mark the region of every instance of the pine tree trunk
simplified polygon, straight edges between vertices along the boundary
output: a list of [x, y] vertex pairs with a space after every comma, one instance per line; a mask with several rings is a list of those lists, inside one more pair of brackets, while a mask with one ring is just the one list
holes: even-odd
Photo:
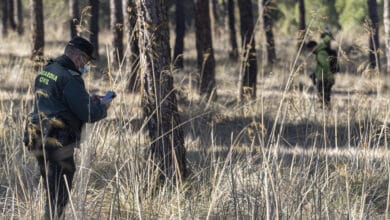
[[97, 58], [99, 58], [99, 42], [98, 38], [99, 34], [99, 0], [89, 0], [89, 5], [91, 8], [91, 16], [90, 21], [89, 32], [90, 34], [89, 39], [91, 43], [94, 47], [95, 51], [94, 52], [94, 56]]
[[8, 35], [8, 0], [2, 0], [2, 6], [1, 4], [2, 8], [2, 36], [5, 37]]
[[230, 38], [231, 50], [229, 54], [229, 57], [233, 60], [237, 60], [238, 58], [238, 48], [236, 34], [235, 22], [234, 5], [234, 0], [228, 0], [228, 13], [229, 27], [229, 31], [230, 35], [229, 36]]
[[139, 14], [139, 36], [141, 70], [143, 83], [142, 105], [144, 110], [144, 115], [147, 120], [147, 126], [151, 144], [149, 150], [150, 154], [151, 164], [159, 174], [159, 180], [167, 183], [171, 180], [180, 180], [187, 175], [183, 132], [181, 126], [181, 121], [177, 106], [176, 94], [173, 85], [173, 79], [170, 66], [171, 62], [170, 53], [168, 18], [166, 0], [137, 0], [137, 8], [140, 9]]
[[69, 0], [69, 6], [70, 22], [69, 20], [70, 25], [70, 29], [71, 39], [76, 36], [78, 35], [77, 29], [77, 25], [78, 25], [80, 20], [79, 5], [79, 0]]
[[32, 52], [31, 57], [34, 63], [34, 67], [37, 68], [43, 64], [44, 46], [44, 32], [43, 11], [43, 7], [42, 0], [31, 0], [31, 16], [32, 22], [31, 20], [32, 28]]
[[[211, 0], [212, 12], [213, 15], [215, 19], [215, 23], [218, 24], [220, 19], [219, 15], [220, 16], [218, 9], [218, 0]], [[217, 24], [216, 26], [218, 26]]]
[[327, 8], [326, 13], [328, 16], [328, 23], [335, 26], [337, 29], [341, 29], [342, 28], [339, 22], [339, 15], [336, 8], [336, 0], [327, 0]]
[[257, 69], [257, 59], [255, 46], [254, 29], [254, 20], [253, 16], [251, 0], [238, 0], [238, 4], [240, 13], [240, 24], [242, 44], [243, 55], [241, 63], [242, 82], [240, 86], [239, 98], [240, 100], [247, 99], [252, 99], [256, 98]]
[[370, 49], [369, 56], [370, 68], [375, 69], [376, 67], [380, 68], [379, 57], [379, 52], [378, 54], [379, 48], [379, 30], [378, 25], [379, 21], [377, 9], [377, 4], [376, 0], [368, 0], [368, 8], [370, 23], [370, 28], [369, 49]]
[[385, 40], [385, 44], [386, 48], [385, 51], [387, 64], [386, 62], [386, 74], [390, 74], [390, 0], [384, 0], [384, 11], [383, 15], [384, 19]]
[[213, 36], [215, 37], [219, 37], [220, 35], [219, 30], [220, 26], [219, 19], [220, 21], [219, 12], [217, 8], [218, 6], [218, 1], [216, 0], [210, 0], [210, 6], [211, 12], [210, 17], [211, 21], [211, 25], [213, 32]]
[[297, 43], [298, 49], [299, 49], [302, 44], [302, 43], [304, 39], [306, 27], [305, 14], [305, 7], [304, 0], [299, 0], [298, 4], [299, 8], [299, 23], [298, 32], [299, 30], [298, 37], [298, 45]]
[[17, 9], [16, 11], [17, 13], [17, 31], [19, 35], [23, 35], [24, 31], [24, 22], [23, 9], [23, 5], [22, 0], [16, 0], [17, 6], [16, 5]]
[[176, 0], [176, 13], [175, 11], [176, 19], [176, 35], [174, 51], [174, 62], [176, 67], [182, 69], [183, 69], [184, 65], [183, 60], [184, 42], [185, 30], [185, 19], [184, 4], [183, 0]]
[[14, 2], [13, 0], [8, 0], [8, 16], [10, 27], [14, 30], [16, 30], [17, 26], [15, 21], [15, 17]]
[[139, 60], [138, 34], [137, 27], [136, 22], [137, 24], [137, 19], [136, 8], [134, 0], [123, 0], [123, 4], [124, 8], [123, 12], [124, 14], [124, 28], [126, 35], [126, 66], [125, 70], [127, 76], [129, 76], [128, 90], [131, 92], [139, 91], [140, 87]]
[[198, 0], [195, 5], [195, 9], [196, 13], [195, 18], [196, 33], [196, 37], [197, 59], [198, 69], [200, 73], [200, 94], [205, 94], [210, 97], [215, 87], [215, 64], [213, 48], [212, 41], [210, 17], [209, 0]]
[[273, 20], [272, 16], [275, 5], [274, 6], [273, 0], [262, 0], [263, 20], [263, 26], [265, 34], [266, 39], [267, 57], [267, 63], [269, 67], [272, 67], [276, 60], [276, 56], [275, 45], [273, 30]]
[[110, 0], [110, 8], [111, 22], [112, 42], [113, 48], [111, 55], [111, 62], [114, 68], [118, 68], [120, 63], [122, 62], [123, 56], [123, 13], [122, 0]]

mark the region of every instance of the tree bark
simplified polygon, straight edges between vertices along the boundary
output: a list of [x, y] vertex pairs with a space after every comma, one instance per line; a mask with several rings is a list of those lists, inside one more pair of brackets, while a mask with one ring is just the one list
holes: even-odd
[[336, 0], [327, 0], [327, 9], [326, 13], [328, 14], [328, 23], [334, 25], [338, 30], [342, 28], [339, 22], [339, 15], [336, 8]]
[[114, 68], [118, 68], [120, 63], [122, 62], [123, 56], [123, 13], [122, 0], [110, 0], [110, 6], [111, 22], [112, 42], [113, 48], [111, 55], [112, 56], [111, 61]]
[[298, 4], [299, 10], [299, 19], [298, 36], [298, 42], [297, 44], [298, 50], [302, 44], [302, 43], [304, 40], [305, 32], [306, 28], [305, 13], [305, 7], [304, 0], [299, 0]]
[[91, 8], [91, 16], [90, 21], [89, 32], [90, 34], [89, 39], [91, 43], [94, 47], [94, 57], [99, 58], [99, 38], [98, 40], [99, 32], [99, 0], [89, 0], [89, 5]]
[[32, 52], [31, 57], [34, 63], [34, 67], [39, 68], [42, 64], [43, 66], [44, 44], [44, 32], [43, 7], [42, 0], [31, 0], [31, 15], [32, 23], [31, 21], [32, 27]]
[[184, 65], [183, 60], [184, 42], [185, 30], [185, 19], [184, 4], [183, 0], [176, 0], [176, 13], [175, 11], [176, 19], [176, 35], [174, 51], [174, 62], [176, 67], [182, 69], [183, 69]]
[[211, 9], [213, 16], [214, 17], [216, 26], [218, 26], [220, 18], [220, 15], [218, 9], [219, 6], [217, 5], [219, 4], [218, 1], [219, 0], [211, 0], [211, 7], [212, 5]]
[[23, 35], [24, 33], [24, 22], [23, 9], [23, 5], [22, 0], [16, 0], [17, 6], [16, 4], [17, 10], [16, 9], [17, 15], [17, 31], [19, 35]]
[[370, 22], [370, 27], [369, 48], [370, 50], [369, 55], [370, 69], [375, 69], [376, 67], [380, 68], [379, 57], [379, 52], [378, 54], [379, 46], [379, 30], [378, 25], [379, 21], [377, 9], [377, 4], [376, 0], [369, 0], [367, 1], [368, 5], [368, 9]]
[[243, 55], [241, 63], [241, 70], [240, 70], [243, 75], [242, 80], [240, 87], [239, 98], [240, 100], [247, 99], [252, 99], [256, 98], [257, 69], [257, 59], [255, 46], [254, 29], [254, 20], [253, 16], [251, 0], [238, 0], [238, 4], [240, 13], [240, 24], [242, 44]]
[[263, 26], [265, 34], [266, 39], [267, 57], [267, 62], [268, 66], [272, 67], [276, 60], [276, 56], [275, 45], [273, 30], [273, 18], [272, 18], [275, 5], [272, 0], [262, 0], [263, 20]]
[[2, 36], [5, 37], [8, 35], [8, 0], [2, 0]]
[[9, 23], [10, 27], [14, 30], [16, 30], [17, 26], [15, 21], [15, 17], [14, 2], [13, 0], [8, 0], [8, 15]]
[[69, 10], [70, 22], [69, 20], [70, 28], [70, 34], [71, 39], [76, 36], [78, 35], [77, 26], [78, 25], [80, 21], [79, 4], [79, 0], [69, 0]]
[[386, 67], [386, 74], [390, 74], [390, 0], [384, 0], [384, 16], [383, 14], [384, 20], [385, 39], [385, 43], [386, 49], [385, 48], [386, 57], [386, 62], [387, 60]]
[[153, 162], [149, 163], [155, 168], [154, 171], [158, 172], [158, 179], [166, 183], [170, 180], [179, 181], [187, 175], [183, 132], [181, 126], [181, 121], [177, 106], [176, 93], [173, 86], [173, 79], [170, 66], [171, 62], [169, 40], [169, 33], [167, 9], [167, 4], [165, 0], [137, 0], [137, 7], [139, 10], [139, 31], [140, 59], [141, 67], [143, 92], [142, 97], [142, 104], [147, 122], [147, 126], [151, 143], [149, 148], [150, 158]]
[[138, 42], [137, 19], [136, 8], [134, 0], [123, 0], [123, 4], [124, 8], [123, 12], [124, 14], [124, 28], [126, 35], [126, 66], [125, 70], [127, 76], [129, 76], [128, 90], [131, 92], [139, 91], [141, 83], [140, 84], [139, 63], [139, 51]]
[[208, 96], [210, 96], [215, 88], [215, 63], [213, 47], [212, 42], [210, 14], [209, 1], [207, 0], [198, 0], [195, 4], [195, 8], [196, 14], [195, 19], [196, 33], [196, 37], [197, 59], [198, 69], [200, 73], [200, 94], [205, 94]]
[[236, 34], [235, 22], [234, 5], [234, 0], [228, 0], [228, 16], [229, 30], [230, 36], [229, 34], [230, 40], [231, 50], [229, 53], [229, 57], [233, 60], [237, 60], [238, 58], [238, 48]]

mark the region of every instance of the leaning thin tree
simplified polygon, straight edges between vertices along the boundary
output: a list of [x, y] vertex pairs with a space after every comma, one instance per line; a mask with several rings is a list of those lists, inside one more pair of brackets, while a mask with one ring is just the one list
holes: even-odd
[[163, 0], [137, 0], [137, 5], [139, 16], [139, 29], [140, 61], [142, 85], [143, 92], [142, 97], [142, 104], [145, 118], [147, 121], [147, 128], [151, 142], [149, 149], [149, 154], [153, 168], [158, 174], [159, 181], [180, 180], [187, 175], [183, 132], [181, 126], [181, 121], [177, 106], [176, 94], [173, 85], [173, 78], [171, 74], [171, 64], [167, 7], [167, 1]]

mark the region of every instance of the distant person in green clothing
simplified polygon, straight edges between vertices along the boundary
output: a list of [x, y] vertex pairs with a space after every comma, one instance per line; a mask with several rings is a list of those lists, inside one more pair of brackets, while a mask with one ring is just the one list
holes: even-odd
[[309, 41], [307, 44], [307, 48], [314, 53], [316, 57], [316, 61], [317, 65], [314, 73], [311, 74], [310, 77], [316, 87], [318, 92], [318, 96], [320, 103], [324, 103], [328, 107], [330, 107], [331, 101], [331, 89], [335, 82], [334, 75], [336, 73], [339, 71], [337, 60], [337, 52], [331, 48], [331, 41], [334, 39], [330, 31], [326, 31], [321, 34], [322, 43], [318, 44], [314, 41]]

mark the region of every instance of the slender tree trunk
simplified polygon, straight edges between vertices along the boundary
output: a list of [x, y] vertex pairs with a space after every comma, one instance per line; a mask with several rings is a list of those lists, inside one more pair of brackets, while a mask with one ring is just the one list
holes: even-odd
[[187, 175], [183, 132], [181, 126], [181, 121], [177, 106], [176, 93], [173, 86], [173, 79], [170, 66], [171, 62], [169, 40], [169, 31], [167, 9], [167, 4], [165, 0], [137, 0], [137, 7], [139, 10], [139, 31], [140, 59], [143, 84], [142, 104], [147, 122], [147, 126], [151, 143], [149, 150], [152, 162], [150, 163], [159, 174], [159, 180], [167, 183], [171, 180], [180, 180]]
[[219, 0], [211, 0], [212, 10], [213, 15], [215, 19], [216, 24], [218, 24], [220, 19], [219, 15], [220, 16], [218, 9], [219, 6], [217, 5], [219, 4], [218, 1]]
[[220, 3], [219, 4], [220, 8], [219, 6], [220, 22], [222, 28], [226, 28], [226, 19], [228, 11], [227, 0], [219, 0]]
[[123, 0], [124, 12], [124, 28], [126, 35], [126, 69], [125, 67], [126, 74], [129, 78], [128, 89], [130, 92], [134, 92], [139, 91], [140, 87], [139, 60], [138, 34], [137, 27], [137, 19], [136, 8], [134, 0]]
[[8, 35], [8, 0], [2, 0], [2, 30], [2, 36], [5, 37]]
[[242, 47], [243, 55], [241, 63], [241, 72], [243, 75], [242, 79], [242, 83], [240, 86], [240, 95], [239, 100], [248, 99], [252, 99], [256, 98], [257, 69], [257, 60], [255, 44], [254, 31], [254, 20], [253, 16], [251, 0], [238, 0], [238, 4], [240, 13], [240, 27], [241, 31]]
[[306, 27], [305, 14], [305, 7], [304, 0], [299, 0], [298, 4], [299, 8], [299, 16], [298, 39], [298, 50], [302, 44], [302, 43], [304, 39]]
[[195, 5], [196, 17], [195, 15], [196, 37], [197, 58], [198, 68], [200, 74], [200, 94], [205, 94], [208, 96], [210, 96], [215, 88], [215, 64], [213, 48], [212, 41], [209, 2], [208, 0], [198, 0]]
[[211, 26], [213, 29], [213, 30], [214, 35], [212, 36], [218, 37], [220, 36], [220, 32], [219, 31], [220, 25], [219, 20], [220, 20], [218, 8], [218, 0], [210, 0], [210, 6], [211, 12], [210, 16], [211, 22]]
[[262, 0], [263, 20], [263, 26], [265, 34], [266, 40], [267, 56], [267, 60], [268, 66], [272, 67], [273, 65], [276, 61], [276, 57], [275, 44], [273, 30], [273, 20], [272, 16], [275, 5], [274, 6], [273, 0]]
[[339, 15], [336, 8], [336, 0], [327, 0], [327, 10], [326, 12], [328, 16], [328, 23], [332, 25], [336, 26], [337, 29], [341, 29], [341, 26], [339, 22]]
[[94, 47], [95, 48], [94, 55], [97, 58], [99, 58], [99, 42], [98, 38], [99, 34], [99, 0], [89, 0], [89, 5], [91, 8], [91, 16], [90, 21], [89, 32], [90, 34], [89, 39], [91, 43]]
[[71, 39], [76, 36], [78, 35], [77, 26], [77, 24], [78, 26], [80, 21], [79, 4], [79, 0], [69, 0], [69, 6], [70, 22], [69, 20], [70, 25], [70, 29]]
[[31, 10], [32, 38], [32, 52], [31, 57], [34, 63], [34, 68], [38, 68], [43, 64], [44, 46], [44, 32], [43, 7], [42, 0], [31, 0]]
[[8, 16], [10, 27], [14, 30], [16, 30], [17, 26], [15, 21], [15, 17], [14, 2], [13, 0], [8, 0]]
[[229, 57], [233, 60], [237, 60], [238, 58], [238, 48], [236, 34], [235, 22], [234, 5], [234, 0], [228, 0], [228, 14], [230, 38], [231, 52], [230, 50]]
[[378, 54], [379, 48], [379, 30], [378, 25], [379, 21], [377, 9], [377, 4], [376, 0], [368, 0], [367, 3], [368, 3], [368, 7], [370, 23], [370, 30], [369, 49], [370, 47], [369, 57], [370, 67], [373, 69], [377, 68], [376, 67], [380, 68], [379, 57], [379, 52]]
[[123, 57], [123, 13], [122, 0], [110, 0], [111, 25], [111, 29], [113, 36], [112, 35], [112, 40], [113, 50], [111, 54], [112, 58], [111, 59], [113, 67], [117, 68], [122, 61]]
[[385, 44], [386, 48], [385, 50], [387, 63], [386, 66], [386, 74], [390, 74], [390, 0], [384, 0], [384, 16], [383, 14], [384, 20], [385, 39]]
[[176, 35], [174, 51], [174, 62], [176, 67], [182, 69], [183, 69], [184, 65], [183, 60], [184, 42], [185, 30], [185, 19], [184, 4], [183, 0], [176, 0], [176, 13], [175, 11], [176, 17]]
[[24, 31], [24, 22], [23, 18], [24, 20], [23, 11], [23, 5], [22, 0], [16, 0], [17, 6], [16, 5], [17, 9], [16, 11], [17, 13], [17, 31], [19, 35], [23, 35]]

